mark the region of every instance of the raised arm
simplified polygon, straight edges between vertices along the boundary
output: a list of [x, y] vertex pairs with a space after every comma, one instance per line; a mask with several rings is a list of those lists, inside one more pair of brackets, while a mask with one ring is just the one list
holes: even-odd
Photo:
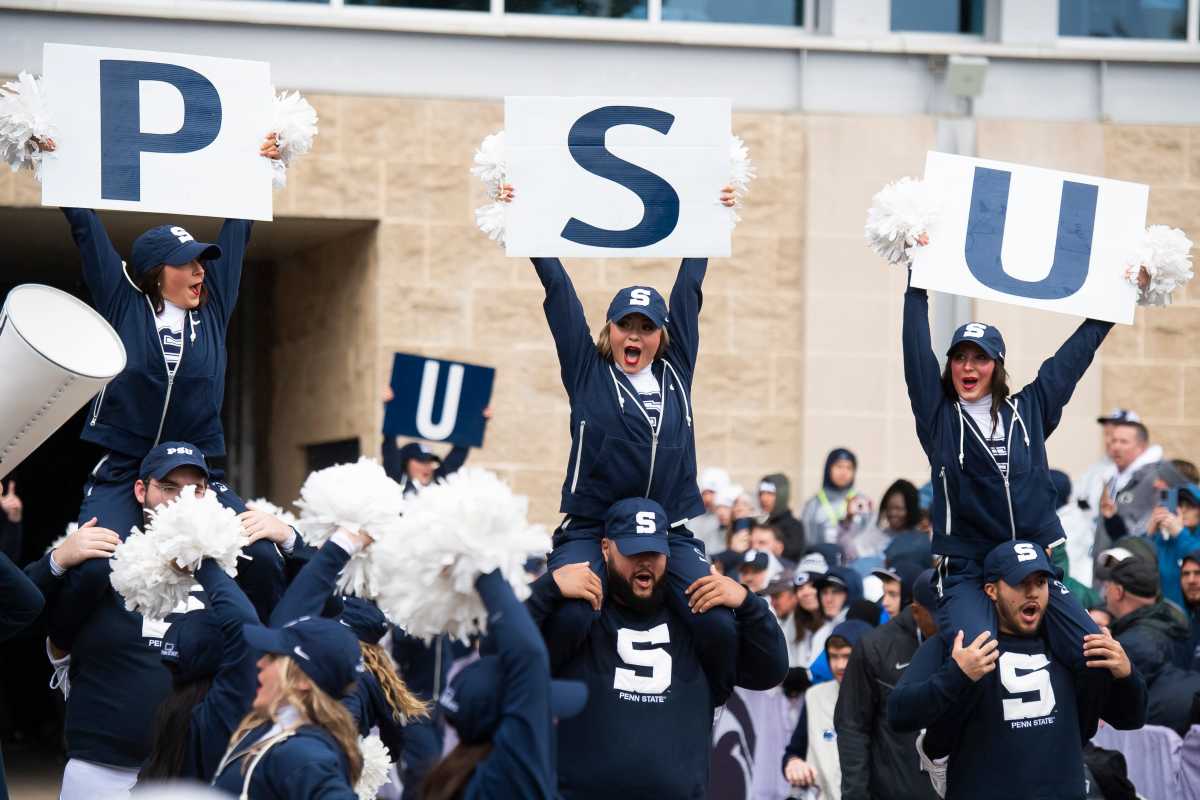
[[37, 587], [6, 555], [0, 554], [0, 642], [10, 638], [18, 633], [34, 622], [42, 611], [45, 599]]
[[560, 363], [561, 378], [569, 396], [573, 396], [574, 391], [590, 360], [596, 357], [595, 345], [588, 327], [583, 308], [570, 279], [560, 261], [554, 258], [533, 258], [532, 262], [545, 290], [546, 296], [543, 307], [554, 340]]
[[928, 455], [932, 448], [932, 430], [937, 411], [943, 399], [940, 373], [937, 359], [933, 351], [929, 329], [928, 308], [928, 295], [924, 289], [909, 286], [904, 296], [902, 332], [903, 362], [905, 379], [920, 443]]
[[470, 452], [471, 448], [459, 445], [455, 445], [448, 453], [445, 458], [435, 472], [435, 479], [445, 478], [461, 469], [465, 463]]
[[103, 225], [95, 211], [90, 209], [62, 208], [81, 256], [84, 281], [88, 288], [95, 308], [103, 314], [109, 311], [117, 294], [126, 287], [131, 291], [136, 291], [125, 277], [123, 261], [113, 246]]
[[250, 238], [253, 222], [248, 220], [227, 219], [222, 226], [217, 243], [221, 250], [221, 257], [204, 264], [206, 273], [205, 278], [210, 287], [210, 298], [219, 310], [226, 324], [231, 317], [237, 300], [245, 252]]
[[255, 609], [238, 585], [213, 560], [205, 559], [196, 573], [196, 579], [205, 589], [210, 610], [221, 629], [222, 639], [222, 654], [220, 666], [205, 697], [192, 712], [192, 741], [198, 760], [196, 765], [202, 778], [207, 781], [213, 776], [233, 732], [250, 708], [257, 686], [257, 674], [254, 653], [246, 644], [242, 631], [245, 624], [260, 624]]
[[271, 613], [269, 626], [278, 627], [304, 616], [319, 616], [333, 590], [339, 575], [352, 556], [360, 547], [340, 530], [325, 543], [300, 571], [284, 593], [276, 607]]
[[1063, 409], [1070, 399], [1078, 383], [1092, 362], [1095, 353], [1114, 324], [1087, 318], [1053, 355], [1041, 364], [1036, 378], [1023, 391], [1033, 392], [1038, 396], [1042, 412], [1042, 423], [1047, 436], [1054, 431], [1060, 421]]
[[673, 363], [686, 369], [690, 383], [699, 348], [699, 316], [703, 301], [702, 284], [706, 274], [707, 258], [687, 258], [682, 261], [669, 299], [669, 315], [666, 327], [669, 338], [669, 350]]
[[553, 724], [550, 707], [550, 677], [548, 654], [536, 626], [499, 571], [493, 571], [476, 579], [476, 587], [488, 611], [488, 634], [500, 659], [502, 678], [501, 720], [492, 738], [493, 749], [489, 757], [476, 768], [480, 797], [504, 796], [528, 798], [551, 796], [554, 790], [551, 780], [554, 773]]

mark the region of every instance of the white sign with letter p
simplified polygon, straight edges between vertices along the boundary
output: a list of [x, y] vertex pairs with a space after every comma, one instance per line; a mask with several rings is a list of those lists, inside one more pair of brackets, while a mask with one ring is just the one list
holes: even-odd
[[262, 220], [272, 220], [271, 166], [258, 150], [271, 125], [272, 99], [269, 64], [262, 62], [108, 48], [45, 44], [43, 70], [49, 108], [59, 130], [56, 153], [43, 161], [42, 204]]

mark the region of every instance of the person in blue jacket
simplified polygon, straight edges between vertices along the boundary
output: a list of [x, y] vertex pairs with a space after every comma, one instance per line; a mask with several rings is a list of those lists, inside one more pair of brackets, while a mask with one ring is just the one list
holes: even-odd
[[[668, 602], [691, 628], [713, 681], [733, 676], [737, 636], [732, 611], [721, 607], [702, 615], [689, 614], [685, 590], [710, 570], [703, 543], [687, 529], [688, 520], [706, 513], [698, 486], [691, 394], [699, 345], [699, 320], [707, 258], [683, 259], [668, 304], [654, 287], [633, 285], [615, 293], [595, 342], [569, 276], [558, 258], [533, 258], [532, 263], [545, 290], [544, 312], [557, 350], [562, 380], [571, 407], [569, 460], [561, 493], [560, 512], [566, 515], [554, 536], [548, 570], [585, 560], [603, 578], [603, 561], [600, 549], [605, 513], [619, 499], [639, 496], [653, 500], [665, 509], [671, 522]], [[582, 643], [591, 625], [593, 613], [585, 602], [567, 602], [542, 627], [548, 639]], [[721, 203], [734, 204], [731, 187], [722, 189]], [[511, 202], [514, 190], [506, 185], [501, 199]]]
[[546, 638], [553, 676], [586, 682], [589, 700], [581, 715], [558, 724], [558, 789], [565, 800], [631, 797], [702, 798], [707, 790], [714, 711], [728, 699], [728, 684], [762, 691], [781, 684], [788, 672], [788, 654], [783, 632], [766, 601], [729, 577], [710, 573], [688, 588], [689, 615], [699, 615], [714, 607], [728, 608], [735, 617], [737, 638], [734, 648], [736, 675], [711, 677], [698, 657], [699, 647], [691, 628], [667, 602], [666, 577], [671, 557], [668, 515], [659, 504], [644, 498], [626, 498], [612, 505], [606, 517], [602, 546], [608, 573], [607, 593], [586, 562], [562, 566], [535, 580], [527, 606], [535, 620], [543, 619], [565, 600], [579, 599], [600, 612], [582, 645]]
[[[982, 560], [1000, 542], [1024, 539], [1048, 549], [1065, 543], [1065, 536], [1057, 511], [1057, 499], [1046, 458], [1046, 440], [1059, 425], [1064, 408], [1113, 323], [1087, 319], [1039, 369], [1036, 379], [1016, 393], [1010, 393], [1005, 365], [1007, 351], [999, 330], [983, 322], [971, 322], [958, 327], [947, 349], [947, 364], [941, 372], [930, 341], [927, 293], [910, 285], [903, 299], [903, 369], [919, 440], [930, 462], [934, 498], [931, 513], [933, 529], [932, 552], [946, 557], [940, 566], [938, 624], [943, 631], [963, 631], [969, 643], [983, 632], [996, 632], [995, 608], [982, 590]], [[1052, 590], [1046, 618], [1047, 635], [1056, 657], [1071, 669], [1082, 668], [1082, 637], [1100, 632], [1085, 610], [1068, 592]]]
[[[38, 588], [12, 561], [6, 554], [0, 553], [0, 643], [16, 635], [34, 622], [43, 610], [44, 598]], [[2, 757], [0, 757], [0, 800], [7, 800], [8, 796]]]
[[[1056, 573], [1039, 542], [1018, 540], [997, 545], [986, 555], [983, 570], [988, 600], [995, 606], [998, 622], [997, 637], [985, 642], [982, 635], [964, 648], [963, 632], [941, 630], [921, 645], [888, 699], [888, 722], [897, 732], [927, 731], [916, 741], [922, 762], [947, 800], [1034, 797], [1083, 800], [1087, 794], [1082, 747], [1095, 734], [1100, 719], [1122, 731], [1144, 726], [1147, 716], [1147, 687], [1120, 643], [1106, 632], [1088, 635], [1079, 648], [1087, 666], [1077, 671], [1056, 658], [1050, 649], [1046, 623]], [[943, 658], [947, 646], [953, 649], [953, 658]]]
[[488, 630], [480, 652], [487, 653], [458, 673], [437, 701], [459, 737], [459, 745], [428, 773], [420, 788], [422, 800], [551, 800], [557, 799], [555, 764], [554, 721], [567, 719], [581, 711], [587, 699], [586, 687], [576, 682], [551, 680], [546, 646], [532, 619], [498, 570], [478, 577], [474, 584], [488, 612]]
[[[237, 301], [243, 261], [253, 223], [247, 220], [226, 219], [215, 244], [199, 242], [180, 224], [154, 226], [135, 239], [128, 264], [118, 254], [97, 214], [90, 209], [62, 208], [82, 259], [83, 277], [94, 307], [118, 333], [126, 352], [127, 366], [91, 403], [80, 438], [106, 450], [86, 483], [78, 520], [81, 524], [95, 516], [101, 525], [124, 538], [132, 526], [141, 524], [141, 513], [130, 492], [141, 461], [152, 448], [164, 441], [189, 441], [214, 460], [227, 453], [220, 415], [225, 391], [227, 330]], [[282, 559], [268, 541], [249, 546], [242, 583], [264, 621], [284, 590]], [[67, 651], [81, 620], [71, 611], [87, 603], [70, 597], [66, 603], [56, 602], [50, 618], [56, 644]], [[222, 470], [213, 469], [212, 485], [222, 503], [240, 513], [247, 511], [242, 499], [225, 483]], [[269, 138], [260, 149], [264, 157], [278, 157], [278, 149]], [[76, 575], [94, 575], [87, 566]]]
[[233, 732], [243, 718], [256, 689], [255, 657], [243, 637], [243, 627], [258, 621], [253, 607], [235, 582], [212, 559], [205, 559], [194, 575], [206, 594], [207, 608], [190, 611], [172, 622], [163, 639], [160, 656], [171, 677], [171, 691], [157, 709], [150, 756], [139, 774], [139, 782], [182, 778], [201, 781], [210, 781]]
[[[337, 619], [356, 634], [366, 668], [352, 693], [342, 700], [358, 724], [360, 734], [365, 736], [375, 727], [394, 761], [400, 760], [406, 744], [405, 728], [409, 723], [429, 717], [427, 705], [414, 695], [398, 673], [387, 652], [379, 643], [388, 631], [389, 625], [384, 615], [373, 603], [354, 597], [343, 597]], [[321, 614], [342, 570], [354, 554], [373, 543], [370, 536], [342, 529], [336, 532], [313, 556], [292, 582], [271, 617], [271, 624], [277, 626], [302, 616], [316, 616]]]
[[212, 786], [228, 794], [256, 800], [298, 800], [317, 797], [323, 800], [356, 800], [355, 786], [364, 766], [357, 738], [357, 726], [340, 699], [352, 691], [364, 668], [355, 634], [339, 622], [321, 618], [303, 617], [277, 629], [247, 624], [242, 631], [248, 646], [264, 654], [258, 661], [257, 689], [247, 713], [233, 733], [215, 771]]

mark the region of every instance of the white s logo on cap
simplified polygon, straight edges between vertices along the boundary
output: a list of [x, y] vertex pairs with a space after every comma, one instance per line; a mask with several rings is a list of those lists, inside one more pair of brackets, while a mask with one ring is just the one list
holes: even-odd
[[175, 226], [170, 229], [170, 233], [176, 237], [182, 245], [184, 244], [195, 241], [191, 234], [187, 232], [183, 227]]
[[980, 323], [976, 323], [972, 322], [967, 324], [964, 331], [964, 336], [972, 338], [982, 338], [986, 333], [986, 326]]
[[1014, 543], [1014, 550], [1019, 562], [1023, 562], [1037, 559], [1037, 551], [1034, 545], [1026, 542]]
[[650, 304], [650, 293], [648, 289], [642, 288], [636, 288], [630, 291], [630, 305], [647, 306]]
[[635, 514], [636, 528], [636, 533], [641, 534], [652, 534], [656, 532], [655, 515], [653, 511], [640, 511]]

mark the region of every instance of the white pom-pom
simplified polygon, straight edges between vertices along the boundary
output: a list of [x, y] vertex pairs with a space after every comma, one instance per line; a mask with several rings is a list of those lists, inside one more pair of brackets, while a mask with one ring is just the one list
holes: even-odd
[[392, 758], [389, 750], [378, 736], [372, 735], [365, 737], [359, 737], [359, 747], [363, 761], [362, 771], [354, 790], [359, 800], [375, 800], [380, 789], [388, 782]]
[[136, 528], [117, 548], [111, 560], [111, 584], [124, 599], [127, 609], [152, 619], [162, 619], [187, 598], [195, 579], [192, 574], [206, 557], [212, 559], [230, 576], [236, 576], [236, 562], [248, 540], [234, 511], [221, 505], [213, 492], [197, 497], [194, 486], [185, 486], [176, 499], [149, 512], [151, 519], [144, 533]]
[[737, 211], [743, 206], [743, 199], [749, 191], [749, 184], [756, 176], [756, 170], [749, 156], [748, 148], [740, 137], [732, 136], [730, 142], [730, 161], [731, 175], [729, 184], [734, 190], [735, 203], [729, 210], [732, 223], [736, 224], [741, 218]]
[[1151, 281], [1145, 291], [1139, 287], [1137, 302], [1143, 306], [1166, 306], [1170, 304], [1172, 293], [1193, 278], [1191, 255], [1192, 243], [1181, 229], [1160, 225], [1152, 225], [1146, 229], [1137, 247], [1128, 259], [1124, 275], [1127, 281], [1137, 287], [1141, 267], [1145, 267]]
[[264, 498], [257, 498], [245, 502], [247, 509], [262, 512], [273, 516], [279, 519], [289, 526], [295, 526], [297, 519], [293, 513], [283, 508], [272, 503], [268, 500]]
[[273, 184], [276, 189], [285, 188], [287, 170], [294, 159], [308, 153], [318, 132], [317, 124], [318, 118], [316, 111], [298, 92], [285, 92], [274, 95], [271, 133], [277, 134], [278, 139], [279, 159], [271, 159], [273, 174]]
[[502, 245], [505, 243], [506, 211], [503, 203], [496, 201], [475, 209], [476, 223], [479, 229], [486, 234], [488, 238]]
[[479, 468], [465, 468], [426, 488], [407, 504], [398, 526], [388, 539], [372, 547], [379, 591], [375, 601], [387, 616], [408, 633], [427, 640], [443, 632], [463, 641], [486, 630], [487, 612], [473, 585], [479, 575], [499, 569], [520, 600], [529, 595], [524, 565], [530, 555], [544, 555], [552, 545], [543, 527], [531, 525], [527, 518], [527, 497], [517, 495], [493, 473]]
[[505, 157], [505, 134], [503, 129], [484, 138], [474, 155], [474, 165], [470, 171], [488, 186], [493, 197], [498, 196], [499, 189], [505, 181], [507, 169]]
[[939, 205], [930, 187], [922, 181], [906, 177], [886, 186], [874, 196], [872, 207], [868, 210], [865, 233], [869, 247], [892, 264], [900, 264], [909, 262], [909, 249], [917, 244], [918, 238], [927, 231], [938, 216]]
[[370, 599], [376, 596], [377, 588], [372, 581], [372, 572], [368, 568], [380, 543], [390, 536], [404, 507], [403, 487], [388, 477], [382, 466], [372, 459], [363, 457], [354, 463], [341, 464], [314, 472], [308, 476], [301, 490], [301, 498], [294, 503], [301, 511], [296, 527], [307, 542], [319, 548], [338, 528], [365, 533], [376, 539], [376, 544], [353, 555], [339, 577], [338, 587], [342, 592]]
[[57, 133], [51, 121], [41, 80], [21, 71], [16, 81], [6, 82], [0, 90], [0, 161], [4, 161], [15, 171], [28, 166], [39, 180], [41, 164], [46, 155], [37, 143], [38, 140], [53, 139]]
[[57, 538], [45, 549], [46, 555], [64, 544], [67, 540], [79, 527], [78, 522], [71, 522], [66, 526], [65, 533]]

